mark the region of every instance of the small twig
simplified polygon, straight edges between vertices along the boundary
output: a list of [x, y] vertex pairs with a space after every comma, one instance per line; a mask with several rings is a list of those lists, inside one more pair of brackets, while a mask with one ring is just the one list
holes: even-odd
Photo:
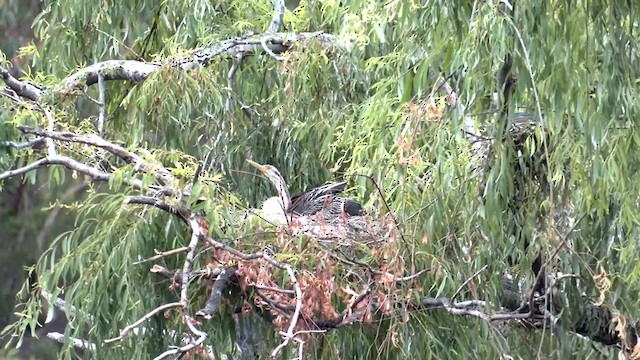
[[281, 333], [284, 339], [283, 342], [274, 349], [271, 354], [273, 358], [279, 353], [281, 349], [288, 345], [289, 341], [295, 338], [294, 330], [297, 324], [300, 314], [302, 306], [302, 292], [294, 272], [290, 265], [285, 265], [285, 268], [288, 273], [295, 290], [296, 294], [296, 307], [294, 313], [290, 322], [289, 327], [286, 333]]
[[482, 272], [488, 268], [488, 265], [484, 265], [482, 268], [477, 271], [470, 277], [461, 284], [451, 297], [451, 301], [454, 301], [457, 296], [468, 283]]
[[4, 96], [8, 98], [17, 103], [22, 103], [23, 101], [14, 90], [8, 87], [7, 87], [0, 89], [0, 96]]
[[546, 274], [546, 269], [552, 260], [566, 244], [569, 237], [573, 232], [578, 225], [587, 214], [585, 212], [573, 225], [564, 236], [561, 242], [556, 247], [554, 251], [550, 257], [548, 257], [544, 264], [541, 266], [539, 271], [534, 282], [534, 285], [529, 295], [528, 301], [529, 309], [528, 315], [530, 316], [533, 315], [533, 304], [537, 287], [537, 284], [542, 284], [542, 279]]
[[[399, 224], [395, 216], [391, 210], [385, 198], [384, 193], [381, 188], [375, 180], [371, 176], [364, 174], [347, 174], [343, 176], [356, 177], [364, 177], [371, 181], [375, 187], [388, 213], [391, 217], [394, 224], [399, 233], [403, 243], [406, 246], [408, 246], [406, 240]], [[412, 255], [412, 266], [413, 264], [413, 253]], [[408, 247], [406, 250], [409, 251]]]
[[108, 344], [113, 342], [122, 340], [130, 331], [139, 326], [146, 321], [152, 317], [156, 314], [164, 310], [177, 307], [181, 307], [183, 305], [179, 302], [175, 302], [160, 306], [154, 309], [135, 322], [121, 330], [119, 336], [111, 339], [104, 340], [104, 342]]
[[[47, 128], [49, 132], [53, 132], [54, 130], [54, 123], [55, 123], [54, 119], [52, 115], [49, 111], [39, 104], [37, 104], [38, 109], [44, 114], [47, 119]], [[51, 138], [47, 137], [45, 141], [47, 145], [48, 153], [49, 156], [53, 156], [57, 155], [54, 142]]]
[[229, 112], [231, 110], [231, 106], [232, 94], [234, 90], [235, 84], [235, 75], [237, 71], [241, 65], [244, 58], [244, 52], [238, 52], [236, 55], [236, 62], [234, 62], [228, 74], [228, 82], [229, 94], [226, 100], [225, 107], [226, 112]]
[[280, 293], [292, 295], [295, 294], [295, 291], [291, 290], [284, 289], [272, 287], [263, 286], [255, 284], [248, 284], [258, 290], [270, 291]]
[[437, 199], [434, 199], [426, 205], [417, 210], [416, 212], [407, 218], [405, 219], [403, 223], [407, 223], [408, 222], [423, 211], [424, 210], [425, 210], [436, 202]]
[[182, 247], [174, 249], [167, 251], [161, 252], [156, 250], [156, 255], [146, 259], [133, 263], [134, 265], [138, 265], [146, 262], [158, 260], [158, 259], [174, 255], [188, 251], [189, 247]]
[[183, 267], [180, 300], [185, 316], [188, 312], [188, 292], [189, 278], [191, 275], [195, 251], [201, 235], [201, 229], [199, 224], [194, 215], [192, 215], [188, 222], [192, 232], [191, 240], [188, 246], [188, 250], [186, 256]]
[[128, 51], [138, 59], [143, 61], [143, 57], [142, 57], [135, 52], [131, 47], [127, 46], [124, 42], [105, 32], [90, 24], [94, 30], [106, 36], [119, 43], [122, 47]]
[[554, 277], [551, 282], [547, 288], [545, 292], [545, 296], [550, 293], [551, 293], [557, 282], [568, 279], [581, 279], [580, 275], [574, 274], [563, 274], [559, 276], [558, 275], [555, 279]]
[[198, 339], [184, 346], [180, 347], [175, 347], [172, 349], [166, 351], [153, 359], [154, 360], [160, 360], [172, 355], [179, 354], [184, 354], [192, 350], [203, 343], [206, 339], [207, 335], [205, 332], [199, 330], [192, 324], [193, 320], [189, 317], [187, 317], [187, 325], [192, 332], [199, 337]]

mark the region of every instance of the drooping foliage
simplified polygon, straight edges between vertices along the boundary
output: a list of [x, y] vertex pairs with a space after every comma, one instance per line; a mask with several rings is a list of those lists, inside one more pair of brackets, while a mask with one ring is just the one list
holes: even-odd
[[[473, 1], [302, 1], [287, 8], [280, 31], [293, 33], [322, 31], [336, 36], [344, 46], [324, 46], [314, 39], [296, 44], [277, 59], [267, 53], [235, 57], [221, 55], [206, 65], [186, 70], [165, 65], [201, 47], [267, 30], [274, 8], [269, 1], [139, 0], [129, 2], [63, 0], [49, 1], [33, 25], [38, 40], [22, 54], [34, 61], [24, 77], [41, 86], [54, 88], [75, 71], [104, 60], [127, 59], [166, 64], [141, 83], [107, 81], [104, 138], [166, 166], [184, 187], [193, 179], [197, 166], [211, 152], [201, 204], [190, 198], [191, 209], [204, 211], [212, 236], [249, 254], [275, 245], [275, 258], [294, 264], [300, 272], [332, 272], [335, 310], [344, 310], [343, 295], [354, 291], [344, 265], [314, 254], [322, 249], [301, 243], [283, 245], [277, 234], [251, 238], [256, 225], [242, 220], [242, 206], [255, 207], [274, 191], [265, 180], [253, 176], [245, 158], [277, 166], [294, 192], [344, 176], [372, 215], [393, 214], [399, 228], [388, 238], [390, 253], [369, 254], [362, 262], [398, 257], [394, 270], [405, 275], [428, 269], [423, 275], [395, 286], [381, 285], [382, 293], [404, 305], [368, 323], [332, 330], [312, 341], [306, 355], [327, 358], [331, 356], [401, 358], [419, 354], [421, 358], [500, 357], [566, 357], [612, 356], [616, 352], [558, 329], [534, 330], [441, 312], [416, 310], [407, 304], [425, 297], [453, 296], [484, 300], [499, 309], [505, 272], [513, 273], [525, 294], [534, 284], [531, 264], [541, 252], [550, 272], [573, 273], [581, 278], [558, 285], [566, 305], [557, 326], [573, 331], [583, 325], [582, 295], [621, 313], [630, 320], [639, 318], [638, 204], [640, 135], [635, 123], [640, 116], [639, 11], [632, 2], [582, 1]], [[161, 251], [188, 245], [190, 231], [177, 217], [160, 210], [125, 203], [126, 196], [136, 192], [126, 183], [138, 170], [87, 145], [75, 144], [60, 148], [89, 165], [119, 168], [109, 183], [94, 184], [85, 203], [77, 205], [77, 226], [54, 241], [37, 266], [41, 286], [78, 308], [65, 334], [99, 344], [94, 357], [148, 358], [179, 342], [187, 328], [174, 313], [147, 322], [148, 334], [126, 338], [116, 346], [101, 343], [157, 306], [177, 300], [179, 290], [148, 271], [152, 264], [139, 262]], [[53, 109], [57, 130], [85, 134], [96, 133], [98, 86], [73, 94], [51, 91], [42, 98]], [[214, 318], [201, 323], [215, 352], [233, 352], [235, 335], [232, 300]], [[32, 109], [19, 108], [10, 116], [5, 113], [3, 135], [12, 140], [19, 138], [16, 124], [46, 127], [47, 119]], [[518, 119], [534, 119], [534, 131], [528, 136], [508, 137]], [[37, 174], [61, 183], [76, 175], [58, 167]], [[11, 159], [21, 166], [42, 156], [41, 152], [11, 152]], [[38, 301], [28, 306], [19, 329], [35, 324]], [[510, 93], [505, 97], [499, 73], [510, 58]], [[160, 260], [167, 269], [181, 270], [184, 254]], [[196, 286], [190, 297], [194, 304], [205, 303], [209, 288]], [[452, 98], [442, 91], [444, 84], [451, 86], [463, 106], [452, 106]], [[480, 137], [470, 138], [463, 121], [471, 118]], [[212, 260], [204, 255], [195, 259], [194, 268], [206, 268]], [[288, 282], [286, 272], [272, 269], [282, 284]], [[144, 185], [155, 185], [153, 178], [141, 179]]]

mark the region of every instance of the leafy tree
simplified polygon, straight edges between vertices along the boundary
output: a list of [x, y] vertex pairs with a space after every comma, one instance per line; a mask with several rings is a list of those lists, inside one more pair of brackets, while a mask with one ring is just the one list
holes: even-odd
[[[75, 205], [76, 225], [50, 243], [20, 295], [32, 295], [19, 308], [20, 320], [3, 331], [19, 342], [25, 331], [34, 330], [44, 306], [62, 308], [68, 323], [64, 334], [48, 334], [63, 343], [62, 355], [70, 359], [76, 351], [95, 358], [235, 357], [276, 356], [374, 358], [459, 358], [472, 353], [480, 358], [591, 357], [637, 356], [638, 280], [638, 166], [636, 120], [638, 116], [638, 9], [630, 2], [580, 1], [435, 1], [424, 4], [412, 1], [305, 1], [287, 6], [281, 1], [133, 1], [125, 5], [102, 1], [48, 1], [33, 25], [39, 44], [20, 49], [32, 64], [19, 78], [12, 75], [6, 61], [0, 72], [6, 86], [2, 93], [4, 149], [0, 179], [45, 177], [52, 185], [85, 179], [87, 200]], [[245, 159], [276, 165], [294, 191], [344, 177], [367, 210], [365, 216], [339, 219], [299, 218], [277, 227], [264, 221], [251, 209], [275, 191], [265, 179], [257, 178]]]

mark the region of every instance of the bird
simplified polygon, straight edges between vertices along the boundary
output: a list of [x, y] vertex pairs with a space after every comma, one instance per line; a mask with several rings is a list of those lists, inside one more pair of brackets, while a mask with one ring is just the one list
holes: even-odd
[[347, 183], [343, 181], [335, 183], [330, 183], [304, 192], [291, 197], [285, 181], [278, 169], [271, 165], [262, 165], [251, 160], [247, 159], [248, 163], [256, 168], [269, 179], [276, 189], [278, 196], [267, 199], [264, 203], [262, 208], [263, 214], [268, 220], [272, 219], [281, 222], [286, 222], [286, 218], [293, 216], [299, 217], [310, 216], [320, 213], [326, 218], [336, 218], [342, 215], [355, 216], [359, 216], [363, 215], [361, 203], [354, 199], [348, 198], [338, 195], [345, 190]]

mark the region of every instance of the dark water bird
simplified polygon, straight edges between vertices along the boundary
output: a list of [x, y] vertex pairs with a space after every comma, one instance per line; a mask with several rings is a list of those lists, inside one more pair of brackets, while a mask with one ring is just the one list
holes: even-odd
[[265, 216], [270, 217], [275, 220], [285, 218], [286, 223], [286, 218], [315, 215], [320, 213], [326, 218], [333, 218], [346, 215], [353, 216], [360, 216], [363, 214], [361, 204], [357, 200], [341, 196], [340, 193], [344, 191], [346, 187], [346, 181], [331, 183], [317, 187], [291, 197], [285, 181], [278, 169], [271, 165], [261, 165], [251, 160], [247, 160], [248, 163], [255, 167], [273, 183], [279, 196], [267, 199], [263, 205], [262, 209]]

